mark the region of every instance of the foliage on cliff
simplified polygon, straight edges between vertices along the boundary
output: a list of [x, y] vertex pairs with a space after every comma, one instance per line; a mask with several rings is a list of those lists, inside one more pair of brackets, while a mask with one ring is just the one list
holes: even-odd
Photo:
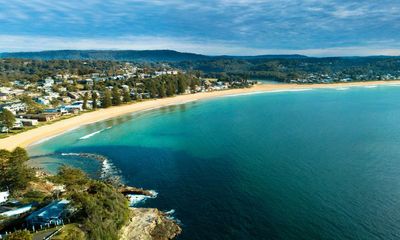
[[58, 174], [54, 179], [55, 181], [66, 185], [68, 192], [68, 196], [77, 210], [73, 220], [80, 224], [80, 229], [86, 233], [87, 239], [118, 239], [119, 230], [125, 223], [129, 216], [129, 211], [127, 199], [113, 187], [103, 182], [90, 179], [80, 170], [65, 166], [62, 166]]

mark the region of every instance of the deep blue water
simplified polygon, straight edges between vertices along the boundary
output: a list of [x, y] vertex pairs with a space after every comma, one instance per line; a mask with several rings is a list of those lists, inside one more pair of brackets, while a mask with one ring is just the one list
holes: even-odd
[[[147, 200], [145, 207], [157, 207], [163, 210], [176, 209], [175, 217], [182, 221], [183, 231], [181, 239], [400, 239], [400, 86], [371, 88], [357, 87], [341, 91], [334, 89], [325, 89], [300, 92], [280, 92], [227, 97], [175, 106], [153, 111], [130, 115], [86, 126], [31, 147], [29, 151], [31, 155], [41, 155], [55, 152], [59, 155], [33, 158], [33, 162], [53, 171], [62, 163], [67, 163], [84, 169], [94, 175], [100, 166], [97, 161], [68, 156], [60, 156], [59, 153], [82, 152], [102, 154], [109, 158], [128, 184], [155, 190], [160, 194], [156, 199]], [[83, 139], [79, 139], [99, 130], [103, 131]]]

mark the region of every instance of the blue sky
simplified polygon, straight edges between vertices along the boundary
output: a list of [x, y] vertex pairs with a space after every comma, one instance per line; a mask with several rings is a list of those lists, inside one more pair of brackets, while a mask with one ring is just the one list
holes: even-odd
[[400, 0], [327, 0], [323, 1], [309, 0], [204, 0], [197, 1], [175, 0], [71, 0], [67, 1], [45, 0], [0, 0], [0, 51], [25, 51], [57, 49], [168, 49], [214, 55], [225, 54], [245, 55], [268, 54], [289, 54], [296, 53], [314, 56], [353, 55], [400, 55]]

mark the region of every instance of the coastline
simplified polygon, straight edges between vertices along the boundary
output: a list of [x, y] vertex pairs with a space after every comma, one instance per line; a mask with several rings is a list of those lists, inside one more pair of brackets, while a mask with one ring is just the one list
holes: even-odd
[[196, 101], [219, 97], [254, 93], [284, 91], [313, 89], [324, 88], [339, 88], [363, 86], [390, 85], [400, 85], [400, 80], [394, 81], [377, 81], [359, 82], [343, 83], [321, 84], [259, 84], [250, 88], [236, 89], [232, 89], [220, 91], [196, 93], [194, 94], [180, 95], [168, 98], [150, 100], [146, 101], [133, 103], [125, 105], [108, 108], [82, 114], [82, 115], [59, 121], [8, 137], [0, 140], [0, 149], [12, 150], [17, 147], [26, 147], [34, 143], [48, 139], [85, 125], [131, 113], [149, 110]]

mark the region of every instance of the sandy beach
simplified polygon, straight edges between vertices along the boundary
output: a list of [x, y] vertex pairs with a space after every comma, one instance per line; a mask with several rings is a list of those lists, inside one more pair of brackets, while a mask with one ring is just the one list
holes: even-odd
[[178, 104], [223, 96], [251, 93], [273, 91], [318, 88], [331, 88], [363, 86], [373, 86], [385, 84], [389, 85], [394, 84], [399, 85], [400, 81], [372, 81], [368, 82], [343, 83], [327, 84], [308, 84], [304, 85], [292, 84], [261, 84], [245, 89], [233, 89], [221, 91], [199, 93], [193, 94], [175, 96], [175, 97], [152, 100], [129, 104], [116, 107], [112, 107], [82, 114], [78, 116], [56, 122], [52, 124], [46, 125], [18, 134], [2, 139], [0, 139], [0, 149], [6, 149], [11, 150], [19, 146], [24, 147], [44, 139], [61, 134], [67, 131], [84, 125], [130, 113], [158, 108]]

